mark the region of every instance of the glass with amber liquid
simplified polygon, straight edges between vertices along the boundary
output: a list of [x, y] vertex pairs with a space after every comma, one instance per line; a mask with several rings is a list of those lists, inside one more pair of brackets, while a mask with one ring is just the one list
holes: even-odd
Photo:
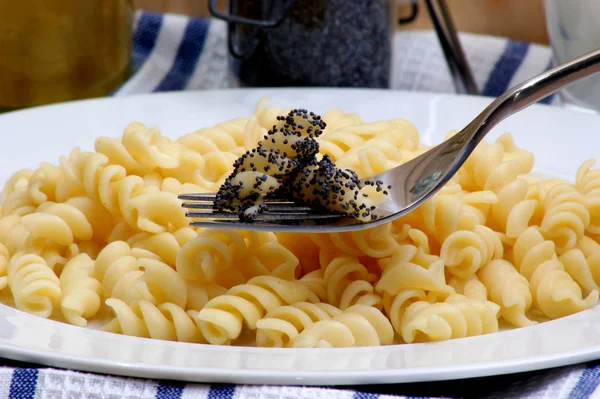
[[131, 0], [0, 0], [0, 109], [6, 110], [79, 99], [103, 96], [109, 94], [125, 80], [129, 73], [131, 53], [131, 34], [133, 18], [133, 5]]

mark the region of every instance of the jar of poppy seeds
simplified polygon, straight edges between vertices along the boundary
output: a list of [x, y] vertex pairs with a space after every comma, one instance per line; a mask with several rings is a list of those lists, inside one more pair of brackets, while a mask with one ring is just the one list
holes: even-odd
[[229, 49], [232, 56], [232, 70], [243, 85], [257, 87], [302, 86], [355, 87], [388, 88], [390, 79], [393, 30], [392, 0], [230, 0], [227, 13], [218, 9], [215, 0], [209, 0], [210, 12], [216, 17], [227, 21]]

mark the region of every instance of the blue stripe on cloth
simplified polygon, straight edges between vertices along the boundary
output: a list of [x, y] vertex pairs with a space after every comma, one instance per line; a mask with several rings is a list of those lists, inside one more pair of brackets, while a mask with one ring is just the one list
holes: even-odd
[[504, 51], [496, 63], [484, 87], [482, 95], [496, 97], [507, 91], [509, 85], [516, 72], [526, 56], [529, 49], [529, 43], [514, 41], [509, 40], [506, 45]]
[[190, 19], [187, 26], [182, 40], [179, 46], [174, 63], [167, 74], [156, 88], [155, 91], [167, 91], [180, 90], [184, 89], [192, 75], [201, 53], [203, 49], [209, 26], [209, 22], [204, 19]]
[[156, 399], [180, 399], [182, 395], [185, 385], [182, 383], [161, 381], [157, 389], [156, 395]]
[[146, 12], [142, 12], [138, 21], [137, 28], [133, 35], [132, 54], [132, 72], [134, 73], [138, 71], [148, 58], [155, 46], [163, 22], [163, 18], [161, 14]]
[[570, 393], [568, 397], [570, 399], [587, 399], [594, 391], [600, 383], [600, 365], [597, 364], [593, 366], [588, 366], [582, 373], [577, 383], [573, 388]]
[[[557, 94], [553, 94], [549, 96], [538, 102], [545, 104], [550, 104], [553, 100], [556, 95]], [[545, 71], [546, 71], [552, 68], [553, 65], [552, 58], [551, 58], [548, 63], [548, 64], [545, 69]]]
[[234, 395], [235, 391], [235, 385], [223, 384], [219, 384], [217, 385], [212, 385], [209, 392], [207, 399], [232, 399]]
[[9, 393], [9, 399], [30, 399], [35, 396], [38, 374], [38, 369], [26, 368], [21, 369], [15, 369], [12, 376]]
[[379, 395], [377, 394], [365, 392], [357, 392], [353, 395], [353, 399], [375, 399], [379, 398]]

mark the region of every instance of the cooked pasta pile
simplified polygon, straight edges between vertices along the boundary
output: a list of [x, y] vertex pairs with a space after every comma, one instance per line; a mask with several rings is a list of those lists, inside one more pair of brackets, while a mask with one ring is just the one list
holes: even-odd
[[[17, 171], [6, 184], [1, 196], [0, 241], [0, 292], [17, 309], [79, 326], [101, 323], [105, 331], [142, 337], [200, 343], [292, 347], [341, 347], [445, 340], [495, 332], [503, 322], [518, 328], [592, 308], [597, 303], [600, 279], [600, 171], [593, 169], [593, 160], [583, 163], [573, 184], [554, 179], [542, 180], [529, 175], [533, 165], [532, 153], [518, 148], [507, 133], [492, 143], [481, 143], [455, 177], [433, 198], [413, 212], [393, 222], [363, 231], [331, 234], [283, 234], [190, 228], [177, 195], [188, 192], [216, 192], [231, 172], [234, 161], [256, 144], [286, 111], [260, 102], [252, 116], [226, 122], [171, 140], [161, 135], [159, 129], [132, 122], [120, 138], [98, 138], [93, 153], [75, 149], [57, 164], [41, 163], [38, 169]], [[352, 169], [361, 178], [377, 174], [425, 152], [414, 126], [401, 118], [365, 124], [357, 115], [333, 109], [322, 116], [327, 125], [318, 139], [321, 154], [329, 157], [340, 168]]]

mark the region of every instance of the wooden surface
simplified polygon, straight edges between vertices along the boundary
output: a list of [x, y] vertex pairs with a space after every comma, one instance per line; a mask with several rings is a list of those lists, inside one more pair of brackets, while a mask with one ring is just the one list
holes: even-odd
[[[547, 37], [542, 0], [446, 0], [457, 29], [461, 31], [508, 37], [513, 39], [547, 44]], [[137, 8], [162, 12], [170, 12], [196, 16], [208, 16], [207, 0], [134, 0]], [[431, 29], [431, 24], [425, 6], [421, 2], [419, 15], [416, 21], [399, 29]], [[398, 10], [398, 15], [405, 15], [408, 11], [408, 7], [400, 6]]]
[[207, 0], [134, 0], [135, 7], [142, 9], [161, 12], [170, 12], [196, 16], [205, 16], [209, 15], [207, 5]]

